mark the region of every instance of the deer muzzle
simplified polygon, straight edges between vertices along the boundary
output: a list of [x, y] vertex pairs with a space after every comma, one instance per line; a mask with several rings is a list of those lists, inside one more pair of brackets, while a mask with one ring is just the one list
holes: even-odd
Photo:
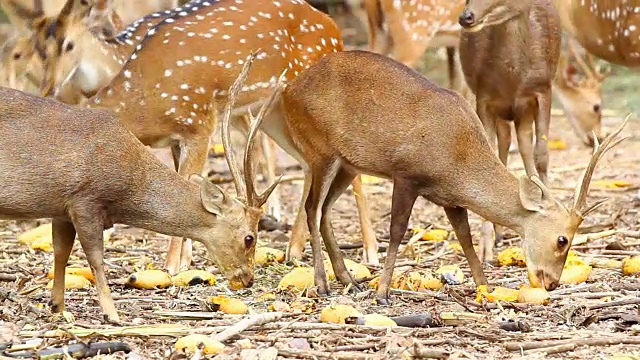
[[254, 273], [252, 270], [244, 269], [238, 269], [227, 276], [230, 288], [233, 290], [238, 290], [252, 287], [254, 283]]
[[532, 287], [544, 288], [549, 291], [555, 290], [559, 285], [560, 275], [552, 274], [543, 270], [535, 270], [533, 271], [529, 270], [528, 275], [529, 281]]

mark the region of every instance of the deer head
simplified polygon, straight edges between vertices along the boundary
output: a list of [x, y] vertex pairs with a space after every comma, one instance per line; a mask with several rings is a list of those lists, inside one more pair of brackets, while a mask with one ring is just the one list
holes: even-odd
[[466, 5], [459, 17], [459, 23], [465, 31], [476, 32], [488, 26], [498, 25], [524, 13], [531, 7], [531, 1], [495, 0], [467, 0]]
[[[569, 52], [562, 52], [559, 60], [558, 71], [554, 80], [554, 92], [564, 108], [566, 116], [577, 136], [588, 146], [595, 146], [594, 135], [601, 141], [603, 137], [601, 129], [602, 103], [601, 87], [610, 71], [610, 67], [595, 66], [593, 56], [587, 52], [584, 58], [580, 55], [572, 42], [569, 42]], [[581, 75], [578, 70], [577, 65], [582, 71]]]
[[[247, 59], [240, 74], [231, 87], [222, 122], [222, 137], [225, 155], [233, 180], [236, 190], [236, 198], [232, 195], [198, 175], [191, 175], [190, 180], [200, 184], [201, 190], [201, 198], [203, 205], [207, 211], [219, 217], [215, 229], [208, 229], [209, 233], [202, 236], [203, 242], [210, 254], [215, 254], [214, 260], [219, 268], [229, 280], [230, 286], [235, 289], [251, 286], [253, 279], [253, 268], [258, 229], [258, 222], [262, 212], [262, 207], [281, 180], [280, 178], [265, 190], [262, 194], [258, 194], [255, 189], [251, 154], [255, 137], [264, 117], [273, 105], [284, 82], [286, 71], [282, 73], [270, 98], [265, 102], [256, 117], [249, 111], [251, 124], [242, 164], [238, 163], [232, 150], [230, 142], [230, 124], [232, 113], [237, 97], [243, 86], [250, 68], [259, 51], [250, 54]], [[212, 102], [211, 116], [215, 116], [215, 103]], [[240, 170], [244, 166], [244, 174]], [[210, 238], [213, 242], [206, 242]], [[225, 246], [220, 246], [221, 241]]]
[[572, 207], [567, 208], [555, 199], [548, 188], [535, 176], [528, 178], [524, 176], [519, 179], [520, 187], [520, 200], [524, 208], [531, 212], [521, 231], [530, 281], [533, 286], [544, 287], [548, 290], [553, 290], [558, 286], [568, 252], [575, 234], [585, 217], [603, 204], [605, 200], [600, 201], [588, 207], [586, 203], [587, 195], [592, 176], [596, 165], [606, 152], [626, 138], [615, 139], [629, 120], [630, 114], [616, 130], [607, 136], [601, 144], [595, 139], [594, 151], [576, 189]]

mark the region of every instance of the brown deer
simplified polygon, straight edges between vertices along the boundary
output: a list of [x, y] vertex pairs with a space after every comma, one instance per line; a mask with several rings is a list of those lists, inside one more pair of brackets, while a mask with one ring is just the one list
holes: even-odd
[[[506, 165], [511, 141], [510, 121], [514, 122], [518, 143], [518, 147], [527, 175], [538, 175], [543, 183], [547, 186], [548, 158], [548, 138], [552, 97], [552, 82], [556, 74], [560, 48], [560, 26], [558, 16], [551, 0], [535, 0], [503, 3], [497, 0], [469, 0], [458, 21], [463, 28], [460, 44], [460, 57], [466, 82], [476, 97], [476, 111], [483, 124], [492, 148], [497, 149], [500, 160]], [[495, 241], [502, 238], [501, 228], [495, 226], [495, 235], [489, 232], [485, 223], [486, 234], [480, 242], [480, 257], [482, 261], [492, 259]], [[535, 148], [533, 141], [535, 128]]]
[[437, 86], [406, 66], [387, 57], [366, 51], [346, 51], [328, 55], [288, 84], [282, 95], [282, 107], [285, 117], [272, 116], [264, 119], [263, 130], [284, 129], [277, 137], [284, 145], [294, 146], [311, 171], [312, 180], [306, 204], [314, 254], [315, 282], [321, 294], [327, 294], [329, 290], [322, 260], [320, 239], [323, 239], [337, 278], [344, 284], [354, 283], [343, 263], [331, 226], [331, 207], [357, 173], [365, 173], [390, 179], [394, 182], [391, 209], [390, 242], [377, 296], [379, 303], [387, 303], [389, 286], [399, 245], [405, 234], [412, 208], [417, 197], [421, 196], [443, 207], [469, 263], [476, 285], [487, 284], [481, 264], [473, 247], [467, 211], [472, 211], [493, 222], [512, 228], [522, 236], [531, 284], [552, 290], [557, 287], [574, 234], [585, 217], [602, 203], [586, 207], [586, 196], [595, 166], [604, 153], [621, 141], [615, 139], [627, 120], [596, 149], [577, 189], [573, 206], [569, 209], [559, 202], [537, 175], [515, 177], [496, 155], [483, 129], [483, 125], [471, 106], [460, 94]]
[[[117, 112], [123, 124], [145, 144], [154, 147], [171, 147], [177, 171], [183, 176], [204, 171], [211, 136], [216, 127], [215, 118], [207, 115], [219, 112], [220, 106], [211, 107], [208, 97], [213, 93], [218, 105], [227, 98], [227, 89], [238, 73], [244, 61], [243, 54], [253, 49], [263, 49], [258, 53], [255, 68], [240, 96], [232, 117], [232, 125], [246, 133], [246, 122], [242, 120], [248, 109], [264, 101], [280, 72], [288, 68], [287, 81], [328, 53], [342, 50], [339, 29], [329, 17], [302, 1], [297, 0], [241, 2], [226, 0], [214, 2], [195, 0], [173, 11], [150, 30], [141, 42], [136, 45], [128, 60], [106, 87], [95, 87], [99, 92], [88, 101], [88, 106], [110, 108]], [[171, 273], [190, 263], [191, 243], [173, 239], [170, 244], [166, 267]], [[288, 253], [291, 258], [301, 258], [307, 235], [305, 213], [303, 209], [297, 216]], [[59, 65], [75, 57], [64, 57], [69, 40], [63, 33], [46, 39], [39, 47], [60, 50], [47, 53], [48, 62], [55, 58]], [[368, 225], [370, 238], [364, 237], [365, 254], [371, 254], [370, 262], [377, 261], [377, 244], [366, 213], [361, 211], [361, 223]], [[363, 203], [364, 193], [356, 188], [356, 202]]]
[[571, 39], [567, 51], [562, 51], [559, 59], [558, 70], [553, 82], [553, 92], [564, 108], [567, 117], [575, 133], [586, 146], [595, 146], [594, 135], [602, 142], [603, 136], [601, 128], [602, 107], [602, 96], [601, 89], [604, 81], [610, 72], [610, 67], [596, 66], [592, 55], [587, 52], [584, 56], [578, 52]]
[[[195, 173], [190, 175], [190, 182], [161, 163], [123, 126], [112, 111], [100, 109], [82, 109], [8, 88], [0, 88], [2, 115], [0, 132], [7, 135], [0, 155], [3, 187], [0, 191], [0, 217], [7, 219], [53, 218], [54, 282], [51, 296], [52, 310], [57, 313], [64, 309], [64, 277], [66, 265], [77, 234], [95, 278], [99, 302], [103, 312], [111, 322], [120, 319], [111, 297], [104, 270], [103, 230], [117, 223], [125, 224], [169, 235], [188, 237], [202, 242], [233, 289], [251, 287], [254, 280], [253, 266], [260, 209], [277, 184], [273, 184], [262, 194], [256, 195], [251, 171], [245, 171], [244, 177], [239, 175], [242, 164], [237, 164], [230, 148], [225, 151], [237, 187], [238, 199]], [[257, 118], [252, 124], [248, 141], [249, 147], [261, 120]], [[250, 152], [245, 152], [244, 165], [251, 164]], [[228, 131], [229, 115], [223, 118], [223, 127]], [[264, 104], [259, 116], [263, 115], [273, 99]], [[34, 186], [34, 179], [46, 182], [45, 186]], [[40, 136], [29, 136], [33, 131]]]

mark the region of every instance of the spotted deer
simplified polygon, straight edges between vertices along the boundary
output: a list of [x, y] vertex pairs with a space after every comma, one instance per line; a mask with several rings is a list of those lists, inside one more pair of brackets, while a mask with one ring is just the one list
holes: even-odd
[[587, 194], [596, 164], [608, 150], [623, 140], [616, 138], [627, 122], [629, 117], [597, 147], [576, 189], [573, 205], [569, 209], [560, 203], [536, 174], [515, 177], [496, 155], [478, 117], [471, 106], [459, 93], [439, 87], [408, 67], [388, 57], [365, 51], [345, 51], [327, 55], [288, 84], [281, 95], [282, 117], [267, 117], [263, 126], [264, 130], [285, 129], [278, 138], [286, 146], [293, 146], [311, 171], [312, 180], [306, 204], [314, 256], [315, 282], [321, 295], [329, 292], [321, 251], [322, 238], [337, 278], [344, 284], [355, 284], [344, 264], [331, 225], [331, 207], [357, 174], [364, 173], [394, 180], [391, 208], [390, 242], [377, 294], [378, 301], [383, 304], [389, 303], [389, 287], [400, 242], [404, 237], [414, 202], [420, 196], [443, 207], [467, 259], [476, 285], [487, 284], [478, 255], [474, 251], [468, 219], [469, 210], [491, 221], [511, 228], [521, 235], [530, 281], [534, 286], [554, 290], [558, 285], [566, 258], [576, 231], [582, 220], [602, 203], [586, 206]]
[[[167, 167], [153, 156], [120, 121], [112, 111], [101, 109], [82, 109], [8, 88], [0, 88], [0, 106], [3, 116], [0, 126], [0, 133], [6, 134], [0, 157], [2, 187], [0, 191], [0, 217], [4, 219], [52, 218], [52, 231], [54, 251], [54, 276], [51, 296], [52, 310], [57, 313], [64, 309], [64, 285], [65, 269], [77, 234], [95, 278], [99, 303], [108, 320], [119, 321], [119, 316], [111, 297], [104, 269], [103, 230], [117, 223], [126, 224], [169, 235], [189, 237], [202, 243], [221, 271], [227, 278], [232, 289], [251, 287], [254, 280], [254, 259], [260, 208], [278, 183], [269, 186], [263, 194], [256, 194], [251, 170], [240, 175], [242, 167], [251, 163], [251, 152], [245, 151], [243, 163], [237, 162], [230, 147], [225, 152], [236, 184], [237, 198], [197, 174], [191, 174], [188, 180]], [[247, 145], [251, 145], [267, 106], [273, 103], [275, 95], [263, 105], [258, 118], [252, 120]], [[33, 186], [33, 179], [46, 179], [46, 186]], [[224, 129], [228, 132], [230, 119], [228, 115], [222, 119]], [[26, 127], [30, 132], [20, 131]]]
[[[469, 0], [459, 18], [459, 22], [463, 29], [460, 44], [460, 57], [466, 82], [476, 97], [476, 111], [483, 124], [492, 148], [497, 149], [500, 160], [506, 165], [511, 141], [511, 121], [515, 127], [519, 150], [527, 175], [537, 175], [546, 186], [549, 158], [547, 145], [550, 124], [553, 80], [556, 74], [560, 48], [560, 27], [558, 15], [551, 0], [536, 0], [520, 2], [505, 2], [498, 0]], [[493, 258], [493, 249], [496, 240], [502, 239], [502, 230], [495, 225], [493, 234], [489, 224], [485, 224], [485, 234], [480, 242], [480, 259], [488, 261]], [[533, 141], [535, 129], [535, 147]]]
[[457, 61], [456, 51], [459, 42], [460, 26], [457, 21], [459, 15], [464, 7], [464, 0], [423, 0], [405, 1], [383, 0], [347, 0], [355, 15], [365, 26], [369, 40], [369, 50], [387, 55], [409, 66], [414, 66], [428, 47], [446, 47], [448, 60], [449, 74], [449, 88], [462, 90], [465, 84], [460, 84], [459, 65]]
[[[287, 82], [327, 53], [343, 50], [339, 30], [332, 20], [303, 1], [297, 0], [248, 2], [231, 0], [215, 1], [194, 0], [173, 12], [148, 31], [115, 77], [87, 102], [87, 106], [110, 108], [117, 112], [123, 124], [145, 144], [154, 147], [171, 147], [177, 171], [183, 176], [204, 170], [210, 138], [216, 126], [215, 118], [207, 115], [220, 112], [220, 102], [225, 101], [228, 87], [245, 61], [244, 55], [251, 50], [262, 49], [257, 55], [255, 69], [244, 87], [232, 116], [232, 125], [246, 133], [246, 123], [243, 118], [247, 110], [261, 103], [274, 85], [278, 74], [288, 67]], [[166, 268], [172, 273], [190, 262], [191, 242], [172, 239], [167, 257]], [[296, 218], [288, 253], [291, 258], [301, 258], [307, 234], [304, 208]], [[368, 224], [370, 238], [364, 237], [365, 253], [371, 256], [369, 262], [377, 261], [377, 244], [366, 213], [361, 213], [361, 223]], [[364, 193], [355, 186], [358, 205], [364, 202]], [[62, 43], [69, 40], [61, 37], [47, 41]], [[212, 93], [216, 101], [213, 108], [208, 99]], [[57, 62], [62, 63], [61, 52], [47, 55], [58, 56]], [[65, 49], [65, 46], [50, 46], [45, 48]]]
[[553, 0], [559, 13], [563, 28], [588, 52], [602, 59], [612, 63], [633, 68], [640, 67], [640, 43], [638, 39], [640, 32], [637, 19], [640, 14], [640, 4], [634, 1], [618, 0]]
[[604, 81], [610, 72], [610, 67], [596, 66], [592, 55], [587, 52], [584, 56], [578, 51], [573, 41], [569, 40], [568, 49], [561, 52], [557, 72], [553, 82], [553, 91], [565, 110], [566, 115], [575, 133], [585, 145], [594, 146], [594, 134], [601, 142], [603, 137], [601, 126], [602, 108], [602, 98], [601, 89]]

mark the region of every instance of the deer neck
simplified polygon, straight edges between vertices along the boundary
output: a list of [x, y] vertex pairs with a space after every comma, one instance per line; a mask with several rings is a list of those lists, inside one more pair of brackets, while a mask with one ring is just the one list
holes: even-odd
[[[126, 201], [131, 202], [114, 216], [114, 223], [121, 223], [171, 236], [187, 237], [196, 240], [200, 240], [205, 229], [214, 228], [216, 221], [216, 216], [206, 211], [201, 202], [199, 186], [186, 181], [179, 181], [179, 175], [162, 164], [157, 165], [164, 167], [150, 172], [155, 175], [136, 182], [143, 188], [139, 196], [133, 195]], [[167, 176], [157, 176], [165, 172]]]

